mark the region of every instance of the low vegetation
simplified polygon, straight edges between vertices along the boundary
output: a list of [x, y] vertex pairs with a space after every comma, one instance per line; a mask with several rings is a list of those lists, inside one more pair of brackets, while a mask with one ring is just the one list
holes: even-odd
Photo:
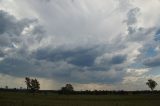
[[160, 104], [160, 95], [147, 95], [141, 94], [143, 95], [138, 94], [132, 95], [98, 95], [100, 96], [94, 95], [61, 95], [53, 93], [38, 93], [35, 95], [31, 94], [33, 93], [17, 92], [0, 92], [0, 106], [159, 106]]

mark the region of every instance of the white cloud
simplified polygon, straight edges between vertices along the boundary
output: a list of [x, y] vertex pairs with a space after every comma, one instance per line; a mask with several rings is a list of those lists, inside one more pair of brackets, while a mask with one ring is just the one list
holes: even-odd
[[[58, 83], [70, 82], [77, 83], [77, 88], [81, 85], [90, 89], [95, 86], [95, 88], [100, 89], [107, 87], [115, 89], [122, 89], [119, 84], [123, 83], [123, 88], [126, 84], [130, 89], [139, 81], [143, 82], [142, 80], [150, 69], [143, 69], [143, 62], [147, 51], [150, 47], [154, 47], [157, 56], [151, 57], [149, 55], [149, 62], [155, 62], [158, 58], [158, 46], [159, 44], [154, 41], [154, 35], [159, 28], [159, 13], [157, 13], [160, 3], [158, 0], [140, 0], [142, 1], [134, 0], [80, 0], [48, 0], [20, 0], [16, 1], [12, 0], [1, 0], [0, 7], [2, 14], [0, 18], [4, 19], [3, 23], [7, 26], [4, 31], [3, 26], [0, 26], [0, 54], [1, 52], [0, 60], [1, 72], [15, 76], [25, 76], [27, 71], [30, 76], [44, 77], [42, 82], [45, 87], [42, 88], [47, 89], [52, 87], [44, 82], [53, 82], [44, 78], [57, 77], [53, 80]], [[98, 83], [113, 83], [113, 85], [104, 85]], [[11, 69], [5, 68], [8, 65], [15, 70], [11, 72]], [[141, 67], [138, 69], [134, 67], [135, 63]], [[21, 66], [12, 63], [11, 61], [17, 63], [21, 62]], [[30, 67], [25, 68], [23, 72], [19, 71], [28, 65]], [[128, 81], [132, 81], [133, 85], [128, 85]], [[59, 86], [59, 84], [54, 85]]]
[[128, 69], [127, 72], [127, 74], [134, 76], [139, 76], [143, 75], [151, 70], [147, 69]]

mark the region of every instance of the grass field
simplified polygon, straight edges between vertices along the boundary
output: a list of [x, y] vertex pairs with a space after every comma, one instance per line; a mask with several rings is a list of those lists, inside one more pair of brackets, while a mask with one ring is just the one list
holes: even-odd
[[160, 95], [97, 95], [99, 96], [93, 95], [67, 95], [49, 94], [35, 94], [35, 95], [28, 93], [4, 92], [0, 92], [0, 106], [159, 106], [160, 104]]

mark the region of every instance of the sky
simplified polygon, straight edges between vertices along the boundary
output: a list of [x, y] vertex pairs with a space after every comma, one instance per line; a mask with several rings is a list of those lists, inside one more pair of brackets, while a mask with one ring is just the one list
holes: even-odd
[[[151, 78], [155, 80], [160, 85], [160, 27], [160, 14], [158, 11], [160, 8], [160, 0], [0, 0], [0, 87], [10, 86], [8, 88], [17, 88], [21, 87], [26, 88], [25, 81], [25, 77], [37, 78], [40, 81], [41, 89], [50, 89], [56, 90], [68, 83], [72, 84], [76, 90], [134, 90], [150, 90], [146, 85], [146, 81]], [[159, 85], [155, 89], [160, 90]]]

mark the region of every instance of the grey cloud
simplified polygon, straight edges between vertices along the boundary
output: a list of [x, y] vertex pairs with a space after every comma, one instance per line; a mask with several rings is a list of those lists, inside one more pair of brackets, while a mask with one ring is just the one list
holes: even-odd
[[27, 76], [29, 72], [30, 75], [31, 73], [31, 72], [34, 72], [32, 73], [33, 75], [36, 75], [34, 74], [33, 73], [35, 72], [33, 71], [31, 71], [30, 71], [33, 66], [26, 61], [28, 60], [24, 60], [15, 58], [8, 58], [4, 60], [0, 63], [0, 67], [1, 71], [0, 72], [6, 74], [17, 76]]
[[50, 0], [40, 0], [43, 2], [50, 2]]
[[[19, 19], [19, 20], [14, 16], [9, 14], [9, 13], [2, 10], [0, 10], [0, 57], [4, 58], [3, 59], [0, 63], [0, 72], [3, 73], [16, 76], [26, 76], [30, 75], [35, 76], [41, 76], [43, 71], [42, 72], [38, 71], [40, 70], [38, 65], [36, 63], [38, 62], [32, 62], [32, 60], [29, 55], [31, 51], [33, 46], [39, 45], [41, 40], [43, 39], [44, 31], [42, 27], [37, 23], [37, 20], [33, 19]], [[30, 32], [28, 32], [24, 35], [22, 34], [25, 29], [25, 28], [29, 28], [30, 25], [34, 26]]]
[[125, 62], [127, 57], [127, 55], [117, 54], [115, 55], [107, 55], [109, 56], [106, 55], [101, 57], [100, 60], [100, 64], [103, 64], [111, 66], [112, 65], [121, 64]]
[[[109, 53], [115, 51], [115, 52], [120, 49], [124, 49], [125, 47], [124, 45], [120, 43], [120, 39], [119, 37], [119, 42], [113, 47], [115, 48], [111, 47], [115, 44], [111, 45], [95, 45], [83, 47], [78, 47], [72, 48], [69, 46], [64, 46], [66, 45], [60, 46], [55, 48], [51, 46], [50, 45], [44, 48], [40, 48], [36, 50], [38, 51], [33, 52], [32, 56], [31, 57], [36, 59], [36, 61], [46, 61], [46, 63], [42, 64], [39, 65], [39, 67], [46, 67], [43, 69], [47, 72], [42, 74], [42, 76], [51, 77], [51, 76], [59, 81], [66, 82], [64, 81], [69, 81], [82, 83], [89, 82], [112, 82], [121, 81], [122, 77], [121, 73], [123, 73], [125, 65], [124, 63], [126, 62], [127, 55], [123, 55], [119, 54], [120, 55], [114, 55], [110, 58], [104, 62], [97, 65], [95, 62], [97, 57], [101, 56], [108, 52]], [[110, 73], [112, 73], [112, 70], [114, 70], [113, 74], [115, 74], [114, 78], [112, 75], [109, 79], [109, 77], [104, 78]], [[52, 65], [48, 67], [45, 66], [49, 63], [53, 64]], [[102, 79], [102, 74], [97, 74], [100, 73], [106, 73], [104, 74]], [[81, 75], [76, 75], [79, 74]]]
[[16, 36], [20, 36], [20, 35], [24, 28], [25, 27], [31, 23], [32, 23], [32, 21], [27, 19], [19, 20], [18, 20], [13, 16], [6, 12], [2, 10], [0, 10], [0, 35], [4, 35], [2, 34], [6, 33], [11, 37]]
[[137, 18], [139, 11], [140, 13], [140, 9], [138, 8], [134, 8], [130, 10], [127, 14], [127, 20], [126, 21], [127, 25], [130, 25], [128, 26], [133, 25], [137, 22]]
[[[87, 83], [108, 83], [113, 84], [117, 82], [121, 84], [122, 80], [126, 78], [127, 82], [138, 79], [130, 74], [125, 75], [128, 68], [134, 68], [136, 67], [141, 68], [145, 66], [153, 68], [160, 66], [160, 59], [158, 56], [146, 58], [146, 55], [150, 47], [154, 48], [158, 47], [158, 43], [153, 40], [154, 35], [157, 42], [159, 38], [159, 31], [156, 27], [159, 17], [155, 12], [151, 13], [152, 8], [148, 7], [149, 2], [154, 6], [153, 10], [158, 10], [154, 4], [155, 1], [151, 1], [147, 0], [143, 5], [138, 3], [140, 1], [126, 0], [69, 0], [20, 0], [12, 1], [13, 5], [12, 6], [10, 1], [3, 0], [4, 8], [2, 4], [2, 8], [13, 11], [14, 16], [4, 11], [0, 11], [0, 72], [9, 75], [21, 77], [30, 76], [49, 78], [62, 82]], [[25, 19], [22, 19], [26, 17], [33, 17], [34, 15], [39, 20]], [[27, 31], [24, 35], [21, 34], [24, 29]], [[117, 5], [115, 1], [118, 1], [119, 4]], [[142, 7], [134, 7], [139, 5]], [[42, 26], [36, 25], [38, 24], [42, 24]], [[132, 88], [131, 83], [129, 88]], [[141, 62], [145, 59], [144, 63]], [[17, 5], [17, 8], [13, 7]], [[154, 18], [149, 20], [148, 18]], [[23, 8], [22, 10], [18, 8]], [[15, 17], [18, 16], [18, 19]], [[127, 88], [128, 84], [126, 84]]]
[[[136, 25], [137, 21], [137, 17], [140, 12], [140, 9], [138, 7], [130, 9], [127, 13], [127, 19], [124, 21], [127, 25], [129, 34], [135, 34], [133, 33], [137, 32], [137, 26]], [[138, 28], [138, 30], [140, 29], [142, 28]]]
[[[6, 48], [10, 48], [11, 50], [9, 55], [7, 51], [8, 56], [0, 63], [1, 73], [3, 73], [16, 76], [38, 76], [42, 77], [51, 78], [53, 77], [64, 81], [66, 80], [73, 81], [74, 75], [73, 73], [78, 71], [82, 72], [86, 72], [88, 70], [84, 68], [89, 66], [89, 71], [97, 71], [97, 69], [91, 67], [95, 67], [94, 62], [97, 56], [101, 55], [106, 52], [105, 51], [104, 49], [100, 44], [100, 48], [96, 46], [91, 47], [83, 47], [72, 49], [66, 49], [65, 46], [57, 47], [61, 49], [56, 49], [52, 48], [52, 46], [45, 47], [44, 49], [39, 48], [34, 50], [33, 53], [31, 52], [32, 55], [28, 54], [30, 53], [30, 48], [38, 46], [43, 38], [43, 34], [45, 34], [42, 27], [38, 26], [34, 27], [34, 31], [33, 29], [29, 34], [27, 34], [23, 37], [21, 34], [25, 27], [28, 27], [30, 24], [30, 20], [26, 19], [18, 20], [13, 16], [8, 14], [7, 12], [1, 11], [1, 17], [3, 20], [3, 25], [5, 25], [6, 26], [2, 29], [1, 27], [1, 43], [4, 46], [1, 45], [1, 50], [4, 50]], [[79, 77], [77, 81], [85, 82], [85, 80], [84, 80]], [[20, 46], [20, 48], [15, 48], [15, 45]], [[91, 81], [92, 77], [90, 77], [87, 81]], [[103, 66], [100, 70], [103, 69], [107, 69]], [[99, 78], [99, 82], [100, 80], [102, 78]], [[5, 55], [3, 52], [3, 56]], [[93, 73], [92, 75], [89, 76], [93, 76]], [[90, 70], [93, 69], [95, 70]], [[97, 78], [98, 80], [98, 75]]]
[[[118, 81], [122, 80], [122, 78], [118, 72], [116, 74], [118, 75], [111, 76], [113, 75], [109, 76], [112, 71], [107, 71], [97, 72], [97, 70], [87, 70], [82, 68], [67, 64], [66, 62], [61, 61], [52, 63], [50, 62], [45, 61], [29, 60], [21, 58], [8, 58], [3, 61], [0, 63], [1, 73], [7, 74], [9, 75], [21, 77], [30, 76], [42, 77], [49, 78], [53, 78], [61, 82], [75, 82], [79, 83], [94, 82], [99, 82], [104, 83], [102, 82], [114, 83]], [[108, 77], [105, 76], [109, 75], [108, 76]], [[82, 70], [84, 71], [81, 71]]]
[[150, 41], [153, 40], [152, 36], [153, 32], [157, 29], [154, 27], [148, 27], [148, 28], [137, 26], [139, 16], [138, 18], [138, 15], [142, 13], [141, 12], [140, 8], [136, 7], [137, 8], [133, 8], [128, 11], [127, 16], [127, 20], [123, 21], [126, 22], [128, 30], [128, 34], [127, 39], [128, 41], [137, 42], [145, 42], [145, 40], [149, 40], [150, 38]]
[[[10, 52], [12, 52], [11, 54], [21, 55], [17, 53], [19, 53], [24, 53], [25, 53], [25, 56], [27, 52], [28, 53], [30, 52], [26, 50], [30, 49], [33, 46], [36, 45], [38, 45], [43, 38], [45, 36], [43, 36], [45, 32], [43, 28], [38, 24], [38, 20], [34, 19], [19, 19], [19, 20], [14, 16], [9, 14], [9, 13], [2, 10], [0, 10], [0, 50], [7, 55], [8, 53], [8, 56]], [[24, 30], [30, 27], [30, 25], [34, 26], [31, 30], [24, 35], [23, 34]], [[21, 51], [26, 51], [24, 52], [23, 52]], [[30, 46], [31, 44], [32, 46]]]
[[155, 34], [155, 36], [154, 40], [156, 41], [160, 41], [160, 29], [158, 29]]
[[110, 62], [112, 64], [119, 64], [123, 63], [126, 59], [127, 56], [125, 55], [118, 55], [114, 57], [113, 57]]
[[[140, 63], [140, 66], [144, 65], [150, 67], [156, 67], [160, 65], [159, 63], [160, 63], [158, 58], [156, 57], [158, 56], [154, 57], [147, 56], [147, 60], [146, 57], [146, 52], [151, 52], [147, 50], [149, 50], [149, 48], [156, 48], [157, 45], [155, 41], [153, 40], [158, 40], [158, 32], [159, 32], [155, 26], [148, 27], [144, 26], [142, 27], [138, 25], [138, 17], [140, 13], [141, 15], [141, 11], [140, 8], [136, 7], [137, 8], [134, 8], [128, 11], [127, 16], [127, 20], [125, 20], [125, 21], [127, 25], [128, 30], [128, 34], [126, 38], [128, 42], [138, 43], [142, 45], [142, 47], [138, 50], [140, 53], [140, 55], [136, 58], [135, 62], [138, 62], [139, 65]], [[155, 37], [154, 39], [154, 35], [155, 33]], [[138, 63], [134, 63], [136, 64]]]
[[[22, 2], [27, 5], [28, 4], [30, 8], [25, 9], [25, 12], [31, 16], [35, 13], [35, 14], [44, 25], [45, 26], [34, 26], [34, 29], [31, 28], [31, 32], [21, 36], [22, 31], [27, 27], [29, 29], [30, 24], [38, 24], [37, 20], [23, 19], [19, 20], [15, 17], [3, 11], [0, 12], [0, 22], [4, 27], [0, 26], [0, 50], [3, 51], [7, 48], [9, 48], [9, 51], [0, 54], [2, 56], [8, 54], [7, 58], [0, 62], [0, 69], [2, 69], [0, 72], [16, 76], [38, 76], [48, 78], [52, 78], [60, 81], [81, 82], [83, 83], [88, 82], [100, 82], [107, 83], [118, 82], [122, 80], [127, 66], [133, 63], [128, 62], [131, 57], [137, 58], [137, 52], [139, 52], [133, 43], [144, 40], [153, 30], [149, 28], [137, 28], [136, 24], [138, 23], [138, 15], [140, 12], [140, 8], [133, 8], [129, 10], [124, 5], [130, 2], [125, 0], [120, 0], [123, 10], [128, 11], [126, 23], [123, 27], [122, 22], [125, 15], [114, 11], [110, 8], [108, 2], [112, 4], [111, 2], [107, 1], [106, 4], [102, 1], [95, 0], [94, 2], [84, 1], [78, 0], [74, 2], [68, 1], [63, 0], [63, 1], [56, 0], [43, 4], [47, 0], [42, 0], [38, 2], [33, 0], [29, 2]], [[125, 25], [127, 25], [129, 34], [128, 33], [127, 37], [122, 34], [126, 32]], [[96, 61], [98, 57], [102, 57], [97, 65]], [[109, 54], [111, 55], [106, 55], [103, 57], [104, 54]]]
[[149, 67], [156, 67], [160, 66], [160, 55], [156, 55], [158, 56], [151, 57], [147, 59], [144, 61], [144, 65], [148, 66]]
[[94, 65], [94, 62], [95, 58], [100, 54], [97, 52], [100, 52], [96, 50], [96, 47], [91, 47], [93, 48], [78, 48], [71, 50], [63, 50], [63, 48], [55, 49], [51, 51], [46, 49], [39, 50], [34, 54], [37, 59], [44, 60], [48, 60], [53, 62], [57, 61], [61, 61], [62, 60], [66, 61], [71, 64], [79, 66], [90, 66]]
[[0, 57], [4, 57], [5, 55], [2, 50], [1, 52], [0, 50]]
[[127, 40], [135, 42], [146, 42], [143, 40], [148, 40], [153, 41], [153, 34], [152, 36], [153, 32], [157, 29], [153, 27], [149, 28], [140, 28], [128, 27], [129, 35], [128, 34]]
[[[125, 65], [127, 55], [115, 55], [110, 58], [106, 59], [102, 59], [102, 61], [99, 65], [95, 63], [96, 59], [106, 53], [111, 54], [126, 48], [126, 45], [122, 42], [124, 42], [123, 37], [117, 37], [110, 42], [109, 38], [106, 28], [108, 26], [102, 26], [104, 22], [108, 16], [103, 15], [98, 11], [90, 9], [89, 15], [86, 9], [81, 8], [80, 1], [76, 4], [74, 6], [70, 4], [70, 2], [62, 2], [57, 1], [54, 5], [50, 5], [46, 7], [42, 11], [43, 14], [39, 13], [42, 20], [44, 19], [48, 25], [48, 26], [44, 28], [48, 30], [50, 35], [47, 35], [41, 26], [37, 26], [30, 32], [23, 36], [21, 34], [25, 27], [28, 27], [34, 20], [30, 20], [26, 19], [18, 20], [13, 16], [8, 14], [9, 13], [2, 14], [3, 18], [3, 22], [6, 26], [1, 32], [1, 36], [3, 36], [3, 40], [6, 39], [3, 43], [4, 47], [14, 48], [8, 57], [2, 61], [0, 65], [1, 73], [17, 76], [36, 76], [48, 78], [53, 78], [60, 81], [81, 82], [83, 83], [88, 82], [116, 82], [121, 81], [123, 76], [123, 72]], [[48, 36], [50, 38], [55, 37], [55, 41], [47, 41]], [[53, 11], [46, 12], [47, 9], [53, 7]], [[15, 49], [13, 43], [21, 47], [19, 48]], [[72, 43], [66, 46], [65, 42], [69, 43], [72, 42]], [[73, 11], [73, 8], [79, 11], [80, 12]], [[65, 40], [58, 40], [60, 39], [57, 38], [61, 38]], [[101, 42], [102, 38], [105, 41]], [[49, 12], [50, 17], [47, 16]], [[6, 41], [8, 44], [8, 46], [6, 46]], [[67, 4], [67, 8], [65, 4], [65, 3]], [[86, 43], [83, 42], [84, 39]], [[111, 32], [110, 29], [108, 31]], [[48, 42], [44, 42], [45, 40]], [[80, 10], [77, 9], [80, 8]], [[47, 45], [44, 44], [47, 43]]]
[[[94, 66], [96, 65], [95, 62], [98, 57], [100, 57], [107, 52], [108, 52], [107, 48], [109, 47], [105, 46], [104, 45], [104, 49], [102, 45], [99, 46], [87, 47], [71, 49], [68, 48], [68, 50], [65, 48], [64, 50], [63, 47], [59, 47], [58, 49], [53, 49], [53, 50], [49, 48], [40, 49], [36, 51], [36, 52], [32, 54], [33, 57], [39, 60], [45, 60], [53, 62], [60, 61], [65, 61], [70, 64], [80, 67], [90, 67], [92, 69], [97, 69], [99, 67], [100, 69], [104, 69], [104, 67], [109, 66], [115, 65], [117, 64], [121, 64], [125, 62], [127, 57], [127, 55], [120, 55], [122, 54], [116, 55], [111, 56], [113, 57], [108, 56], [107, 58], [105, 57], [100, 60], [100, 66]], [[103, 66], [101, 65], [107, 65], [105, 66], [101, 67]]]
[[0, 10], [0, 38], [1, 36], [0, 40], [0, 44], [1, 44], [0, 46], [4, 46], [8, 47], [6, 46], [11, 46], [13, 42], [20, 42], [19, 35], [20, 37], [22, 30], [23, 32], [24, 27], [28, 26], [31, 21], [26, 19], [22, 20], [18, 21], [20, 20], [18, 20], [13, 16], [2, 10]]
[[25, 57], [11, 57], [9, 58], [5, 58], [2, 62], [1, 60], [0, 66], [0, 70], [1, 68], [0, 72], [6, 74], [14, 76], [23, 77], [28, 76], [32, 76], [48, 78], [54, 78], [54, 76], [59, 75], [59, 77], [60, 77], [65, 74], [65, 69], [66, 71], [66, 75], [70, 74], [69, 69], [72, 70], [72, 66], [69, 66], [63, 62], [58, 62], [52, 63], [44, 61], [39, 61], [32, 59], [29, 58], [29, 59]]
[[[122, 76], [118, 76], [124, 72], [122, 71], [116, 72], [115, 76], [114, 71], [116, 71], [118, 67], [111, 67], [113, 66], [124, 62], [126, 57], [127, 56], [119, 55], [113, 56], [108, 66], [106, 62], [106, 65], [95, 65], [95, 59], [99, 56], [106, 52], [101, 47], [101, 49], [97, 47], [93, 47], [91, 48], [78, 48], [71, 50], [66, 51], [61, 48], [60, 50], [50, 50], [46, 48], [46, 49], [39, 51], [36, 52], [38, 53], [32, 54], [32, 57], [23, 56], [14, 58], [7, 58], [0, 64], [1, 72], [7, 74], [17, 76], [36, 76], [48, 78], [53, 78], [59, 81], [64, 82], [66, 81], [71, 82], [85, 83], [88, 82], [103, 82], [114, 83], [122, 80]], [[113, 68], [113, 76], [105, 77], [111, 73]], [[96, 50], [101, 50], [100, 52]], [[88, 55], [90, 59], [88, 59]], [[11, 66], [9, 67], [6, 66]]]

